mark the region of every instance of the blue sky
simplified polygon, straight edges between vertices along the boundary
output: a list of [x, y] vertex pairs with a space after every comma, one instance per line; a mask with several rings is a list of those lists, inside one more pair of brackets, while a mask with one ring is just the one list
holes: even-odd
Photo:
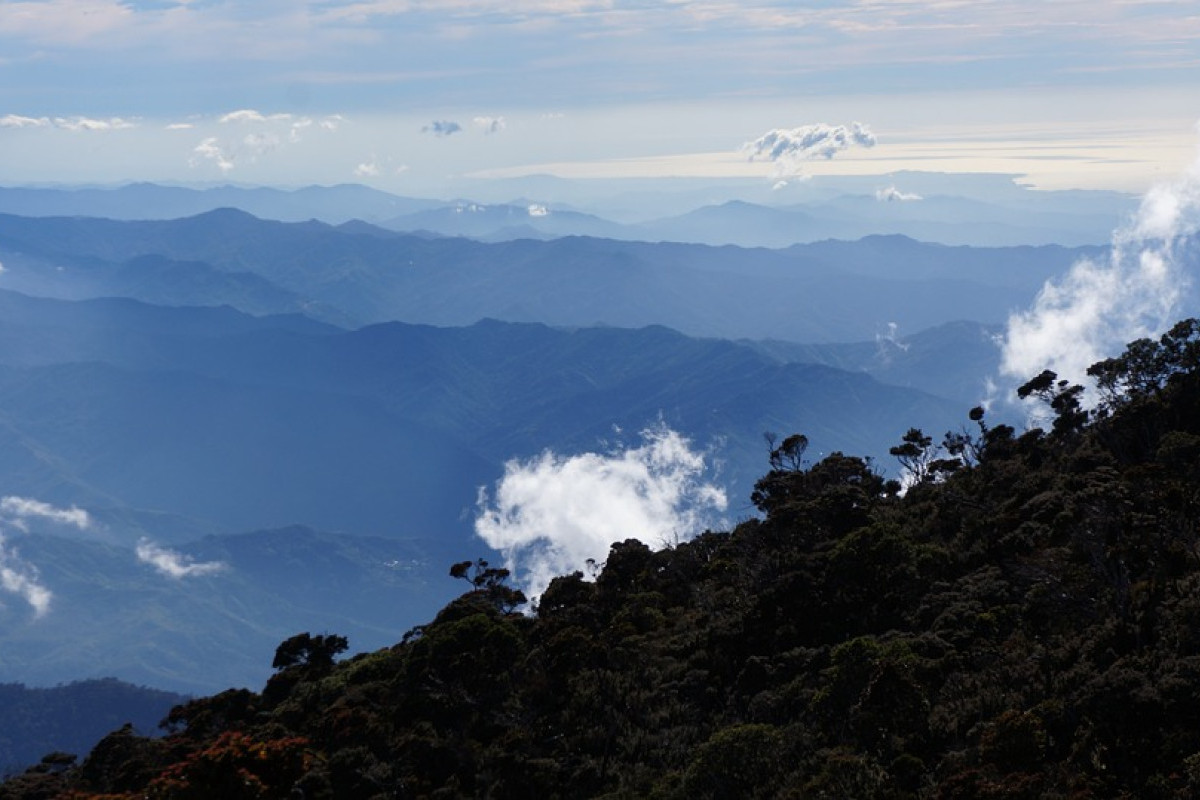
[[401, 193], [450, 194], [465, 179], [547, 173], [571, 177], [750, 176], [779, 180], [778, 162], [749, 158], [744, 145], [773, 130], [864, 123], [877, 139], [873, 147], [853, 146], [788, 167], [789, 174], [879, 174], [901, 169], [1011, 172], [1042, 188], [1093, 187], [1137, 191], [1193, 160], [1200, 107], [1200, 4], [1194, 1], [852, 0], [813, 2], [637, 2], [574, 0], [369, 0], [365, 2], [0, 0], [0, 182], [227, 181], [289, 185], [358, 181]]

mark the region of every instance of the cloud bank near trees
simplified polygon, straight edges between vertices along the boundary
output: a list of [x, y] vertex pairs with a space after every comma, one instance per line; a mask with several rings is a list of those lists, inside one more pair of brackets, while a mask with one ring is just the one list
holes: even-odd
[[1151, 187], [1133, 218], [1113, 234], [1111, 249], [1106, 258], [1080, 260], [1061, 278], [1046, 282], [1030, 309], [1010, 315], [1002, 345], [1001, 373], [1005, 378], [1021, 383], [1047, 368], [1073, 383], [1089, 384], [1085, 371], [1092, 363], [1120, 353], [1126, 344], [1136, 339], [1161, 333], [1181, 316], [1200, 313], [1200, 309], [1187, 307], [1194, 271], [1200, 262], [1194, 237], [1200, 229], [1200, 157], [1177, 179]]

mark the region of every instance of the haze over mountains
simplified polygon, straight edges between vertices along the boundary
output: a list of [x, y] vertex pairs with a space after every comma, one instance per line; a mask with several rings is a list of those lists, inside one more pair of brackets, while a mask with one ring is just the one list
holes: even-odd
[[774, 190], [760, 181], [612, 180], [581, 183], [541, 177], [471, 183], [474, 199], [445, 200], [397, 196], [356, 184], [283, 190], [261, 187], [216, 186], [202, 189], [142, 183], [87, 189], [0, 187], [0, 212], [26, 216], [87, 216], [129, 220], [176, 219], [222, 208], [237, 208], [264, 219], [297, 222], [313, 219], [337, 225], [358, 219], [393, 231], [467, 237], [490, 241], [585, 236], [635, 241], [667, 241], [777, 248], [826, 239], [855, 239], [874, 234], [899, 234], [930, 242], [984, 246], [1105, 244], [1113, 228], [1137, 206], [1129, 195], [1102, 191], [1034, 191], [1014, 183], [1011, 176], [982, 174], [973, 176], [904, 172], [882, 177], [824, 177]]
[[[640, 241], [649, 227], [527, 205], [462, 210], [347, 186], [299, 191], [173, 188], [137, 185], [118, 190], [0, 190], [0, 235], [0, 473], [4, 494], [89, 512], [86, 529], [41, 522], [4, 528], [5, 557], [54, 595], [39, 617], [17, 598], [0, 609], [0, 679], [40, 683], [111, 675], [178, 691], [204, 691], [262, 682], [274, 645], [297, 630], [322, 629], [350, 636], [355, 650], [384, 646], [433, 613], [455, 590], [444, 576], [449, 563], [491, 553], [473, 531], [479, 489], [498, 482], [509, 458], [621, 450], [648, 426], [666, 424], [706, 454], [710, 477], [727, 490], [731, 520], [754, 513], [747, 496], [766, 463], [765, 433], [805, 432], [815, 454], [838, 450], [873, 456], [889, 470], [888, 448], [913, 424], [936, 434], [960, 426], [997, 367], [996, 326], [1075, 260], [1103, 252], [1098, 246], [968, 247], [922, 242], [901, 235], [818, 241], [774, 249]], [[725, 237], [712, 214], [749, 233], [749, 217], [793, 223], [806, 211], [725, 203], [692, 212], [714, 241]], [[1116, 207], [1114, 197], [1087, 197], [1078, 204], [1093, 223]], [[849, 220], [857, 202], [848, 196], [823, 208]], [[691, 237], [681, 219], [659, 227]], [[509, 240], [525, 226], [540, 238]], [[453, 231], [455, 218], [478, 227]]]

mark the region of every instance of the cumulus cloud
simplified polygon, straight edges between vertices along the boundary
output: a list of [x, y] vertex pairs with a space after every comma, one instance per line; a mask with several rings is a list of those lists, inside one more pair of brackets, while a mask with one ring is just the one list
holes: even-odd
[[1106, 258], [1079, 260], [1062, 278], [1046, 282], [1030, 309], [1010, 315], [1002, 345], [1001, 374], [1020, 383], [1048, 368], [1073, 383], [1088, 385], [1086, 370], [1092, 363], [1119, 353], [1129, 341], [1159, 333], [1176, 320], [1192, 280], [1189, 270], [1196, 266], [1194, 236], [1200, 229], [1200, 159], [1174, 181], [1156, 185], [1145, 195], [1134, 218], [1115, 232]]
[[136, 547], [136, 555], [139, 562], [150, 565], [163, 575], [175, 579], [180, 579], [214, 574], [228, 568], [224, 562], [194, 562], [191, 557], [160, 546], [146, 538], [141, 538]]
[[852, 122], [850, 127], [820, 123], [789, 129], [773, 129], [753, 141], [744, 143], [740, 149], [750, 161], [766, 161], [776, 164], [776, 177], [788, 177], [802, 174], [802, 164], [807, 161], [832, 159], [837, 153], [855, 146], [867, 148], [874, 147], [877, 141], [873, 133], [862, 123]]
[[498, 133], [506, 129], [507, 124], [503, 116], [496, 117], [482, 116], [478, 116], [473, 119], [473, 124], [486, 134], [493, 134]]
[[446, 120], [436, 120], [421, 128], [422, 132], [429, 133], [439, 137], [449, 136], [462, 130], [462, 127], [457, 122]]
[[192, 123], [181, 122], [183, 123], [170, 123], [165, 126], [165, 130], [191, 130], [196, 126]]
[[882, 202], [904, 202], [919, 201], [924, 199], [922, 195], [914, 193], [908, 193], [901, 191], [893, 185], [876, 190], [875, 195], [876, 200]]
[[728, 506], [724, 490], [705, 479], [705, 459], [686, 438], [662, 425], [643, 431], [641, 445], [611, 452], [562, 456], [549, 451], [527, 461], [509, 460], [492, 496], [481, 487], [474, 529], [490, 546], [502, 552], [519, 585], [532, 598], [540, 595], [554, 576], [584, 568], [589, 559], [603, 560], [612, 543], [634, 537], [654, 547], [694, 535]]

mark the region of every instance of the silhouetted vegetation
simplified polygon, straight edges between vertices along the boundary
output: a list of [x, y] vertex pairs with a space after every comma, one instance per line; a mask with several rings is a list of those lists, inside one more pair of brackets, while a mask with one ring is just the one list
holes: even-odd
[[802, 438], [770, 439], [769, 467], [753, 493], [763, 517], [656, 552], [634, 540], [615, 544], [595, 582], [577, 573], [553, 580], [531, 617], [516, 612], [501, 571], [468, 560], [450, 570], [472, 588], [396, 646], [333, 663], [338, 638], [298, 637], [281, 646], [280, 670], [262, 693], [228, 692], [179, 707], [169, 717], [173, 733], [156, 741], [118, 730], [78, 766], [57, 755], [0, 788], [0, 797], [239, 798], [559, 797], [654, 798], [1182, 798], [1200, 795], [1200, 326], [1189, 321], [1092, 369], [1104, 394], [1099, 410], [1087, 411], [1076, 388], [1045, 372], [1021, 389], [1049, 406], [1050, 430], [988, 426], [980, 409], [938, 449], [922, 431], [910, 430], [895, 451], [910, 470], [907, 492], [880, 476], [867, 461], [840, 453], [806, 463]]

